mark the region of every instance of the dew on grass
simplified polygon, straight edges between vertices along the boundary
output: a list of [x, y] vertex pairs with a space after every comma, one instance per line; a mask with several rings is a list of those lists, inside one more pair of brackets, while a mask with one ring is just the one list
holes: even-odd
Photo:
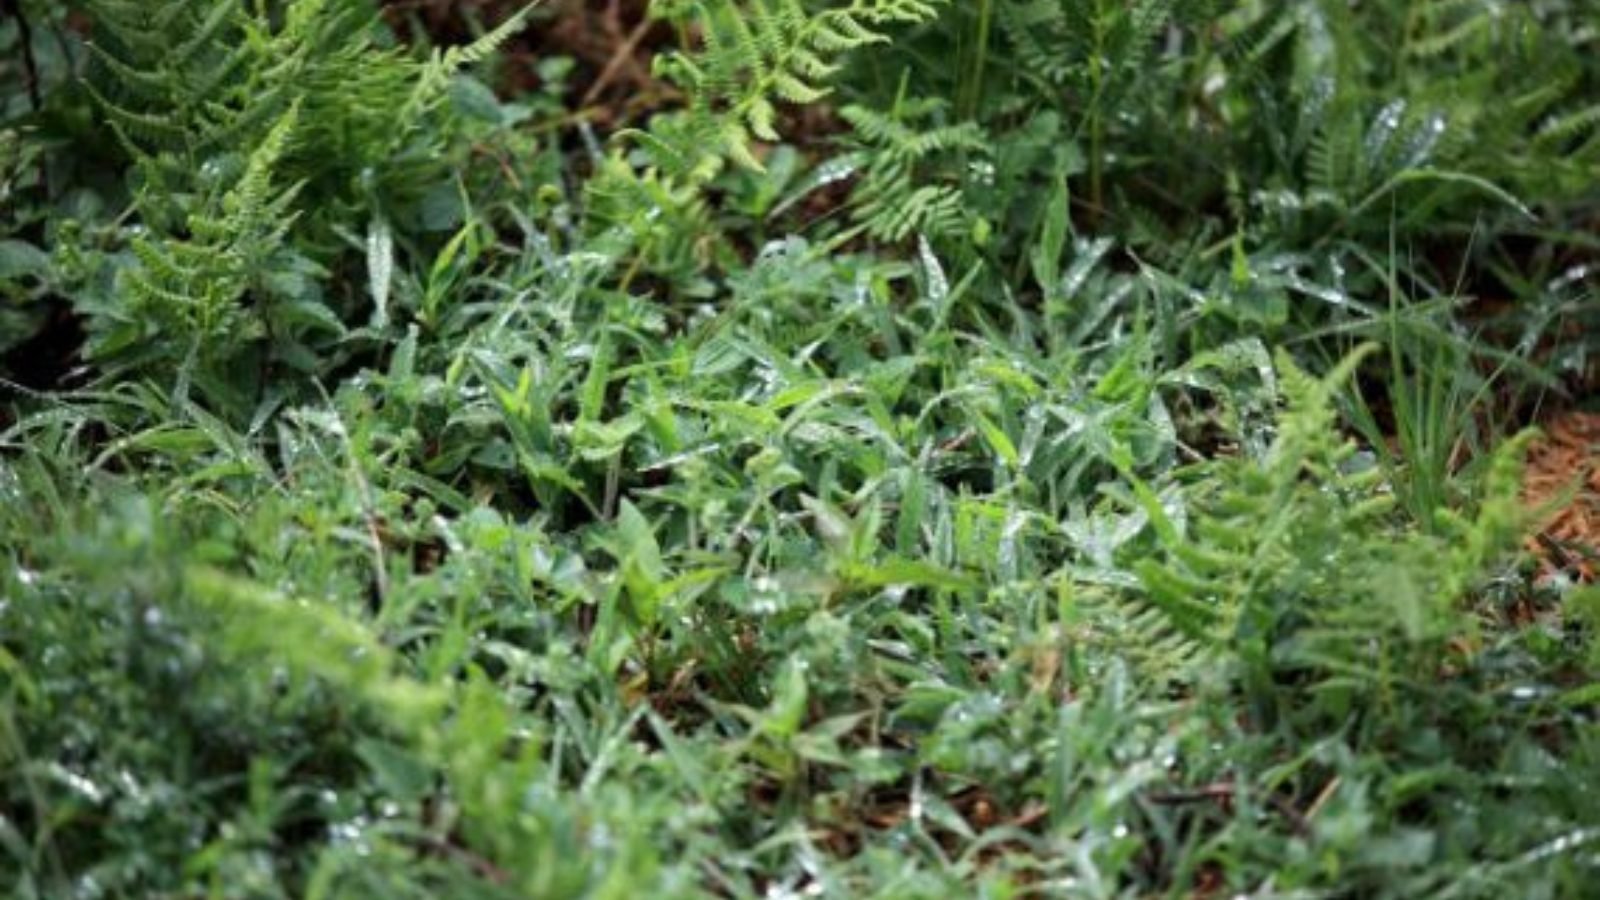
[[811, 880], [804, 887], [794, 888], [777, 884], [773, 884], [768, 887], [764, 895], [769, 900], [790, 900], [790, 898], [811, 897], [821, 896], [825, 889], [819, 881]]
[[1074, 249], [1074, 260], [1066, 273], [1062, 278], [1060, 290], [1065, 297], [1073, 297], [1079, 293], [1096, 267], [1113, 246], [1113, 239], [1102, 237], [1091, 241], [1078, 241]]
[[919, 259], [927, 279], [927, 291], [928, 299], [936, 303], [942, 302], [950, 294], [950, 285], [946, 273], [926, 238], [919, 235], [918, 242]]
[[1530, 702], [1550, 695], [1551, 691], [1548, 687], [1532, 685], [1519, 685], [1512, 688], [1509, 693], [1512, 700], [1520, 702]]
[[75, 897], [91, 900], [105, 896], [105, 889], [92, 873], [83, 875], [75, 882], [74, 891]]
[[1306, 204], [1300, 193], [1291, 190], [1281, 189], [1277, 190], [1263, 190], [1252, 192], [1251, 201], [1257, 206], [1269, 211], [1275, 210], [1279, 212], [1296, 212], [1302, 209]]
[[1388, 144], [1400, 126], [1408, 105], [1404, 99], [1393, 100], [1379, 111], [1368, 131], [1364, 147], [1367, 158], [1376, 159], [1381, 157]]
[[843, 181], [852, 177], [858, 169], [854, 159], [844, 158], [839, 158], [825, 162], [817, 168], [814, 180], [817, 186], [822, 187]]
[[359, 857], [369, 856], [373, 852], [370, 842], [365, 839], [365, 832], [370, 822], [363, 816], [358, 816], [347, 821], [331, 824], [328, 829], [330, 841], [335, 844], [346, 846]]
[[119, 792], [129, 805], [138, 810], [146, 810], [152, 806], [152, 794], [138, 780], [131, 772], [125, 769], [120, 769], [116, 774], [115, 779]]
[[1438, 114], [1431, 114], [1413, 135], [1408, 143], [1406, 166], [1410, 168], [1417, 168], [1426, 164], [1447, 128], [1446, 118]]
[[1600, 826], [1574, 830], [1553, 839], [1530, 850], [1519, 859], [1519, 863], [1530, 863], [1562, 855], [1592, 842], [1600, 841]]
[[50, 763], [50, 770], [55, 779], [81, 797], [93, 804], [98, 804], [104, 801], [105, 797], [103, 789], [90, 779], [68, 768], [57, 763]]
[[1593, 273], [1600, 270], [1595, 264], [1586, 264], [1575, 265], [1566, 269], [1558, 276], [1550, 281], [1547, 286], [1550, 291], [1554, 292], [1585, 280]]
[[1306, 280], [1298, 275], [1292, 274], [1284, 278], [1284, 284], [1295, 291], [1322, 301], [1334, 306], [1344, 308], [1359, 308], [1360, 303], [1348, 294], [1340, 290]]

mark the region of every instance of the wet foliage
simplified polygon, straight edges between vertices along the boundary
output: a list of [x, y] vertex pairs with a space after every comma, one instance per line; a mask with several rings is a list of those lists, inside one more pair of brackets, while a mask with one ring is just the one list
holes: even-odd
[[1574, 424], [1534, 433], [1549, 410], [1588, 422], [1600, 348], [1600, 8], [1593, 0], [1263, 3], [1252, 0], [737, 0], [516, 4], [409, 0], [5, 0], [0, 25], [0, 884], [15, 897], [1154, 897], [1585, 897], [1600, 874], [1600, 602], [1591, 532], [1595, 443]]

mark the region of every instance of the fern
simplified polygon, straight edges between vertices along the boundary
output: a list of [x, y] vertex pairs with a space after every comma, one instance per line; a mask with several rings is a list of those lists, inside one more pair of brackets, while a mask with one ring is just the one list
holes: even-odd
[[1444, 536], [1398, 531], [1392, 524], [1392, 502], [1376, 470], [1352, 471], [1354, 445], [1338, 434], [1334, 397], [1339, 385], [1351, 376], [1364, 354], [1350, 357], [1325, 379], [1312, 378], [1280, 353], [1278, 377], [1288, 404], [1273, 444], [1263, 461], [1225, 460], [1214, 470], [1214, 490], [1190, 510], [1188, 529], [1180, 531], [1151, 499], [1144, 504], [1168, 557], [1142, 560], [1135, 566], [1146, 593], [1174, 625], [1196, 640], [1237, 651], [1248, 678], [1271, 679], [1286, 673], [1312, 673], [1326, 690], [1359, 691], [1396, 681], [1421, 685], [1451, 640], [1473, 631], [1472, 618], [1456, 606], [1515, 548], [1522, 514], [1516, 502], [1523, 440], [1502, 448], [1484, 485], [1484, 498], [1474, 519], [1448, 516]]
[[[1325, 233], [1331, 217], [1354, 236], [1386, 240], [1393, 225], [1408, 232], [1438, 209], [1478, 207], [1486, 200], [1517, 216], [1523, 197], [1580, 197], [1600, 158], [1600, 142], [1584, 142], [1596, 119], [1583, 103], [1581, 72], [1552, 40], [1557, 33], [1526, 8], [1471, 0], [1435, 0], [1398, 9], [1388, 24], [1405, 38], [1397, 55], [1368, 39], [1379, 13], [1363, 14], [1334, 5], [1307, 5], [1290, 13], [1267, 15], [1242, 31], [1267, 34], [1292, 62], [1287, 82], [1297, 103], [1283, 105], [1280, 111], [1297, 119], [1292, 134], [1269, 137], [1282, 130], [1273, 116], [1262, 117], [1259, 139], [1277, 144], [1276, 165], [1303, 173], [1296, 196], [1312, 233]], [[1256, 97], [1270, 98], [1269, 85], [1286, 80], [1278, 60], [1252, 54], [1230, 58], [1235, 73], [1249, 80]], [[1348, 49], [1338, 56], [1325, 50], [1334, 40]], [[1393, 194], [1400, 217], [1392, 221], [1388, 200]], [[1270, 203], [1272, 190], [1256, 197]]]
[[1002, 28], [1014, 47], [1016, 60], [1025, 68], [1052, 84], [1065, 84], [1081, 69], [1081, 48], [1074, 39], [1071, 53], [1062, 53], [1062, 39], [1073, 40], [1076, 34], [1068, 18], [1068, 9], [1054, 0], [1026, 0], [1022, 2], [1003, 3], [999, 7], [999, 20]]
[[983, 132], [974, 123], [946, 124], [923, 124], [943, 113], [944, 103], [924, 100], [904, 102], [895, 113], [887, 115], [859, 106], [846, 106], [840, 113], [850, 124], [868, 162], [854, 194], [854, 216], [874, 239], [897, 243], [918, 232], [931, 238], [948, 238], [971, 230], [973, 220], [962, 188], [966, 179], [960, 167], [964, 159], [981, 156], [986, 147]]
[[452, 78], [462, 67], [479, 62], [525, 24], [526, 10], [471, 45], [433, 53], [426, 61], [411, 60], [402, 51], [378, 48], [374, 40], [376, 13], [361, 0], [303, 0], [278, 10], [268, 3], [249, 10], [226, 0], [93, 0], [91, 8], [102, 39], [92, 46], [104, 73], [87, 81], [111, 124], [146, 165], [157, 159], [169, 173], [194, 168], [240, 147], [254, 147], [293, 104], [303, 110], [299, 151], [286, 160], [296, 178], [345, 181], [331, 186], [346, 194], [356, 188], [347, 182], [390, 161], [427, 130]]
[[999, 5], [1001, 27], [1016, 49], [1016, 62], [1029, 74], [1056, 85], [1086, 90], [1092, 102], [1108, 102], [1136, 87], [1138, 76], [1145, 74], [1159, 36], [1170, 26], [1194, 20], [1172, 0], [1136, 0], [1130, 3], [1072, 2], [1065, 0], [1013, 0]]
[[143, 331], [146, 339], [163, 335], [188, 337], [197, 354], [228, 357], [241, 342], [259, 337], [260, 322], [247, 322], [241, 300], [259, 281], [274, 257], [286, 252], [285, 239], [297, 217], [290, 211], [300, 186], [278, 187], [274, 175], [286, 150], [300, 115], [294, 106], [253, 152], [237, 185], [209, 201], [187, 221], [188, 237], [135, 237], [131, 246], [140, 265], [124, 270], [121, 285], [126, 293], [130, 327]]
[[1071, 617], [1077, 637], [1088, 648], [1106, 651], [1124, 660], [1142, 677], [1162, 686], [1194, 683], [1202, 667], [1216, 658], [1219, 645], [1176, 625], [1164, 609], [1144, 601], [1125, 590], [1089, 584], [1069, 591]]
[[605, 158], [585, 186], [585, 222], [595, 237], [620, 236], [635, 253], [638, 264], [646, 271], [681, 283], [709, 266], [720, 255], [722, 240], [712, 221], [712, 213], [702, 194], [691, 186], [676, 182], [655, 171], [638, 171], [618, 153]]
[[95, 31], [94, 66], [84, 84], [105, 116], [106, 128], [133, 161], [140, 227], [129, 236], [130, 259], [118, 278], [123, 297], [86, 307], [94, 339], [90, 348], [101, 363], [125, 367], [186, 358], [219, 366], [251, 345], [271, 338], [270, 354], [296, 368], [314, 369], [323, 343], [361, 310], [323, 295], [314, 282], [348, 247], [336, 223], [365, 220], [389, 225], [446, 175], [444, 153], [455, 127], [441, 106], [452, 80], [463, 67], [479, 62], [523, 25], [526, 10], [469, 46], [437, 51], [423, 61], [378, 45], [376, 10], [364, 0], [303, 0], [293, 3], [239, 3], [233, 0], [90, 0]]
[[852, 0], [847, 5], [811, 12], [801, 0], [698, 0], [675, 11], [680, 24], [692, 22], [700, 27], [702, 46], [698, 53], [681, 52], [661, 57], [658, 72], [687, 92], [688, 108], [669, 135], [641, 135], [657, 162], [670, 175], [704, 183], [714, 177], [727, 159], [758, 171], [762, 165], [751, 148], [752, 140], [777, 141], [778, 103], [809, 104], [828, 96], [827, 80], [839, 71], [842, 59], [852, 51], [887, 41], [886, 26], [921, 22], [933, 17], [941, 0]]
[[1474, 45], [1482, 46], [1482, 41], [1493, 39], [1491, 32], [1500, 26], [1497, 4], [1487, 3], [1482, 0], [1433, 0], [1413, 5], [1404, 48], [1407, 55], [1419, 59], [1432, 59], [1456, 52], [1475, 53]]

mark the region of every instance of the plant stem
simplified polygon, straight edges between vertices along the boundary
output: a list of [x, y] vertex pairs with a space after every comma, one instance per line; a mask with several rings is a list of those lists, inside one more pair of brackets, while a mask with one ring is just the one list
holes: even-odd
[[970, 119], [976, 116], [982, 97], [982, 91], [992, 27], [994, 7], [993, 0], [980, 0], [978, 26], [972, 66], [969, 71], [967, 81], [961, 85], [960, 93], [959, 114], [964, 118]]

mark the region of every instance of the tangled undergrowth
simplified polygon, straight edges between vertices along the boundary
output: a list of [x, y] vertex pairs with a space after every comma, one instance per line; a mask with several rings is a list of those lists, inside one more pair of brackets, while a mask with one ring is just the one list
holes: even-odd
[[516, 3], [433, 0], [3, 0], [0, 59], [0, 882], [14, 897], [1017, 897], [1584, 897], [1600, 877], [1600, 593], [1596, 593], [1594, 390], [1600, 341], [1600, 6], [1593, 0], [1304, 0], [682, 0]]

